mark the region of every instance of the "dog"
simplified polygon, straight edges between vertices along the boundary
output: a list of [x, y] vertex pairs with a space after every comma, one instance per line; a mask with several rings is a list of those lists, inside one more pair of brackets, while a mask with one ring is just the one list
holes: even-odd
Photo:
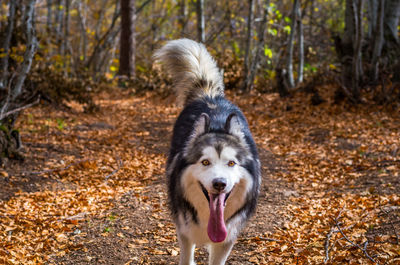
[[167, 42], [162, 48], [155, 52], [154, 56], [155, 60], [163, 63], [168, 73], [172, 76], [177, 97], [183, 105], [183, 109], [175, 122], [166, 170], [168, 189], [169, 204], [176, 227], [178, 240], [180, 247], [180, 265], [194, 264], [194, 251], [196, 245], [203, 245], [208, 248], [209, 256], [209, 264], [216, 265], [225, 264], [239, 233], [254, 212], [256, 207], [261, 179], [260, 163], [256, 146], [248, 126], [246, 119], [240, 109], [224, 97], [223, 75], [204, 45], [188, 39], [179, 39]]

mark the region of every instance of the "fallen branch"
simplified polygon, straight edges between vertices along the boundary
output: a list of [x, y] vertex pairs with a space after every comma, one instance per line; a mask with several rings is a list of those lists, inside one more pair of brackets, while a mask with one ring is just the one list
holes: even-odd
[[107, 181], [109, 177], [110, 177], [117, 173], [123, 165], [123, 161], [118, 158], [117, 159], [117, 164], [118, 168], [114, 170], [109, 174], [105, 176], [105, 181]]
[[[338, 230], [334, 230], [334, 227], [332, 226], [329, 233], [327, 234], [325, 242], [325, 258], [324, 263], [327, 263], [329, 259], [329, 249], [330, 251], [329, 244], [330, 240], [333, 233], [335, 233], [339, 232]], [[335, 217], [334, 221], [337, 222], [337, 221], [340, 217], [345, 206], [343, 206], [343, 207], [339, 212], [337, 216]], [[333, 243], [332, 247], [334, 245]]]
[[376, 261], [368, 254], [367, 249], [368, 244], [368, 240], [367, 240], [363, 243], [363, 247], [362, 247], [356, 243], [355, 243], [352, 241], [345, 235], [340, 226], [340, 223], [336, 220], [335, 219], [336, 223], [335, 224], [338, 229], [338, 230], [346, 241], [350, 243], [353, 246], [361, 250], [368, 259], [375, 263], [379, 265], [380, 264]]
[[18, 112], [31, 107], [39, 103], [40, 99], [40, 95], [37, 100], [34, 102], [18, 108], [12, 110], [0, 115], [0, 120], [2, 120], [8, 116], [10, 115]]

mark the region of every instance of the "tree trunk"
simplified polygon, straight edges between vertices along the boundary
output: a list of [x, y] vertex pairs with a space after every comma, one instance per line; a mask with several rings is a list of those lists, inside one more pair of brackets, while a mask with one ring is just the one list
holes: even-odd
[[304, 36], [302, 20], [302, 16], [301, 12], [300, 3], [299, 5], [296, 12], [296, 22], [298, 29], [298, 42], [299, 56], [298, 73], [297, 80], [297, 84], [301, 83], [303, 82], [304, 62]]
[[353, 37], [353, 48], [354, 54], [353, 52], [352, 71], [352, 94], [357, 101], [360, 97], [360, 91], [359, 84], [362, 77], [362, 60], [361, 56], [362, 30], [363, 32], [362, 23], [362, 16], [363, 0], [353, 0], [352, 2], [353, 6], [354, 18], [355, 31]]
[[181, 34], [181, 35], [185, 35], [186, 34], [186, 30], [187, 18], [188, 12], [186, 2], [186, 0], [180, 0], [179, 11], [179, 17], [178, 22], [180, 26]]
[[[0, 98], [1, 102], [0, 103], [1, 108], [0, 113], [0, 161], [1, 163], [4, 157], [13, 158], [22, 158], [18, 151], [21, 144], [18, 131], [13, 129], [15, 121], [19, 114], [20, 110], [25, 108], [20, 106], [18, 101], [19, 97], [23, 92], [23, 84], [27, 75], [30, 70], [33, 58], [38, 44], [35, 33], [35, 27], [34, 23], [35, 19], [35, 0], [22, 2], [21, 10], [25, 11], [23, 15], [24, 20], [23, 25], [26, 43], [25, 42], [26, 47], [23, 58], [23, 61], [15, 71], [16, 74], [14, 79], [12, 77], [7, 80], [8, 85], [7, 94]], [[10, 6], [10, 19], [13, 19], [9, 23], [7, 29], [12, 29], [10, 33], [12, 36], [16, 29], [12, 26], [14, 22], [15, 9], [11, 8], [12, 4]], [[8, 43], [8, 49], [10, 48], [10, 44]]]
[[70, 16], [70, 1], [72, 0], [65, 0], [65, 10], [64, 35], [63, 39], [64, 45], [63, 43], [64, 49], [64, 53], [62, 54], [64, 58], [64, 71], [66, 75], [71, 64], [70, 62], [71, 58], [68, 58], [69, 52], [69, 36]]
[[254, 2], [253, 0], [249, 0], [248, 3], [249, 7], [248, 11], [247, 28], [246, 44], [245, 49], [244, 61], [243, 74], [244, 80], [242, 88], [243, 92], [244, 91], [248, 89], [249, 67], [250, 62], [249, 61], [251, 46], [252, 32], [254, 16]]
[[35, 33], [34, 17], [35, 15], [35, 0], [30, 0], [27, 4], [26, 10], [25, 23], [25, 30], [27, 38], [26, 39], [26, 49], [24, 55], [24, 59], [18, 70], [18, 74], [13, 85], [12, 91], [12, 95], [11, 99], [14, 100], [22, 93], [22, 87], [25, 80], [26, 76], [30, 70], [33, 58], [37, 48], [38, 42]]
[[368, 0], [368, 39], [371, 39], [374, 32], [375, 32], [376, 28], [378, 12], [378, 1], [381, 2], [383, 1], [381, 0]]
[[58, 53], [60, 54], [64, 54], [64, 43], [62, 39], [62, 35], [64, 24], [64, 13], [63, 0], [58, 0], [57, 5], [57, 10], [55, 20], [56, 18], [56, 23], [57, 27], [56, 32], [58, 48]]
[[385, 0], [380, 0], [379, 3], [377, 13], [376, 27], [373, 31], [373, 35], [376, 36], [374, 37], [372, 46], [373, 48], [370, 73], [371, 71], [371, 78], [374, 83], [378, 80], [379, 72], [379, 58], [380, 58], [384, 40], [384, 26], [383, 28]]
[[354, 17], [357, 13], [353, 4], [353, 0], [346, 0], [345, 19], [345, 29], [340, 48], [341, 51], [342, 77], [341, 87], [344, 94], [348, 98], [354, 103], [358, 101], [357, 95], [353, 95], [354, 88], [353, 90], [354, 77], [353, 75], [355, 63], [354, 60], [354, 48], [353, 44], [355, 33], [356, 35], [355, 29], [356, 25]]
[[388, 42], [390, 48], [391, 43], [398, 47], [399, 44], [398, 31], [400, 12], [400, 1], [398, 0], [387, 0], [385, 4], [385, 10], [384, 29], [384, 33], [385, 41]]
[[197, 12], [197, 21], [198, 37], [198, 41], [202, 43], [205, 43], [205, 30], [204, 11], [204, 0], [197, 0], [196, 4]]
[[136, 17], [135, 6], [135, 0], [121, 0], [121, 26], [120, 49], [120, 60], [119, 75], [126, 76], [131, 79], [135, 77], [135, 51], [136, 47], [135, 28]]
[[11, 39], [14, 28], [15, 15], [16, 11], [16, 1], [10, 1], [9, 4], [9, 11], [8, 22], [4, 37], [1, 39], [3, 43], [2, 45], [3, 53], [6, 55], [0, 59], [0, 91], [5, 90], [7, 90], [6, 89], [8, 85], [8, 68], [9, 52]]
[[87, 36], [86, 15], [87, 13], [85, 12], [87, 7], [85, 3], [85, 7], [83, 7], [83, 5], [81, 1], [79, 1], [78, 4], [78, 11], [79, 23], [81, 31], [80, 46], [80, 57], [78, 61], [84, 63], [85, 63], [86, 59], [87, 51]]
[[289, 37], [288, 45], [288, 49], [286, 61], [286, 75], [283, 75], [287, 78], [287, 82], [290, 88], [294, 88], [295, 84], [293, 74], [293, 58], [294, 42], [294, 38], [296, 30], [296, 23], [297, 11], [299, 8], [299, 0], [294, 0], [293, 8], [291, 18], [291, 29]]
[[256, 74], [260, 56], [264, 46], [264, 37], [266, 32], [267, 26], [268, 9], [269, 9], [270, 0], [265, 0], [264, 7], [264, 13], [262, 21], [259, 27], [258, 34], [259, 36], [255, 54], [254, 58], [252, 61], [250, 69], [250, 73], [248, 74], [248, 78], [245, 79], [245, 89], [250, 90], [252, 90], [254, 83], [254, 79]]

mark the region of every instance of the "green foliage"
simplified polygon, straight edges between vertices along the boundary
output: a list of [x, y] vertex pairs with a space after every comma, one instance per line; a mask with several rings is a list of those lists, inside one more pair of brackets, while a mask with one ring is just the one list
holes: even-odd
[[56, 119], [57, 125], [58, 130], [62, 131], [65, 127], [66, 125], [64, 119], [60, 118], [58, 118]]

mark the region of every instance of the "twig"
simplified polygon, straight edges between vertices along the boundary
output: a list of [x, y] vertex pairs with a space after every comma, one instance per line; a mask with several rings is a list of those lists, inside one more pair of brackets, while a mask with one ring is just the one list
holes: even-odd
[[1, 120], [10, 115], [25, 109], [32, 107], [32, 106], [38, 104], [40, 100], [40, 95], [37, 100], [34, 102], [21, 107], [15, 109], [7, 112], [3, 114], [0, 115], [0, 120]]
[[[327, 263], [329, 259], [329, 249], [330, 251], [329, 244], [330, 240], [333, 233], [335, 233], [339, 232], [338, 230], [334, 230], [334, 227], [332, 226], [329, 233], [327, 234], [325, 242], [325, 258], [324, 263]], [[340, 217], [345, 207], [345, 204], [334, 219], [334, 220], [336, 224]], [[333, 243], [332, 247], [334, 245]]]
[[261, 240], [275, 242], [281, 242], [281, 240], [275, 239], [273, 238], [259, 237], [260, 239]]
[[339, 230], [334, 230], [334, 229], [332, 226], [329, 232], [326, 237], [325, 243], [324, 247], [325, 245], [325, 256], [324, 263], [327, 263], [329, 259], [329, 253], [330, 247], [329, 249], [329, 244], [331, 237], [334, 232], [337, 233], [338, 231]]
[[105, 181], [108, 181], [108, 178], [112, 176], [120, 170], [120, 169], [123, 165], [123, 161], [118, 158], [117, 159], [117, 164], [118, 168], [114, 170], [109, 174], [105, 176]]
[[358, 248], [359, 249], [363, 252], [365, 256], [373, 262], [379, 265], [379, 263], [372, 258], [368, 253], [366, 247], [367, 249], [368, 241], [367, 239], [366, 242], [363, 243], [364, 247], [361, 247], [361, 246], [357, 244], [352, 241], [345, 235], [340, 226], [340, 223], [337, 222], [337, 220], [335, 220], [336, 222], [336, 224], [335, 224], [341, 234], [342, 234], [343, 238], [353, 246]]

